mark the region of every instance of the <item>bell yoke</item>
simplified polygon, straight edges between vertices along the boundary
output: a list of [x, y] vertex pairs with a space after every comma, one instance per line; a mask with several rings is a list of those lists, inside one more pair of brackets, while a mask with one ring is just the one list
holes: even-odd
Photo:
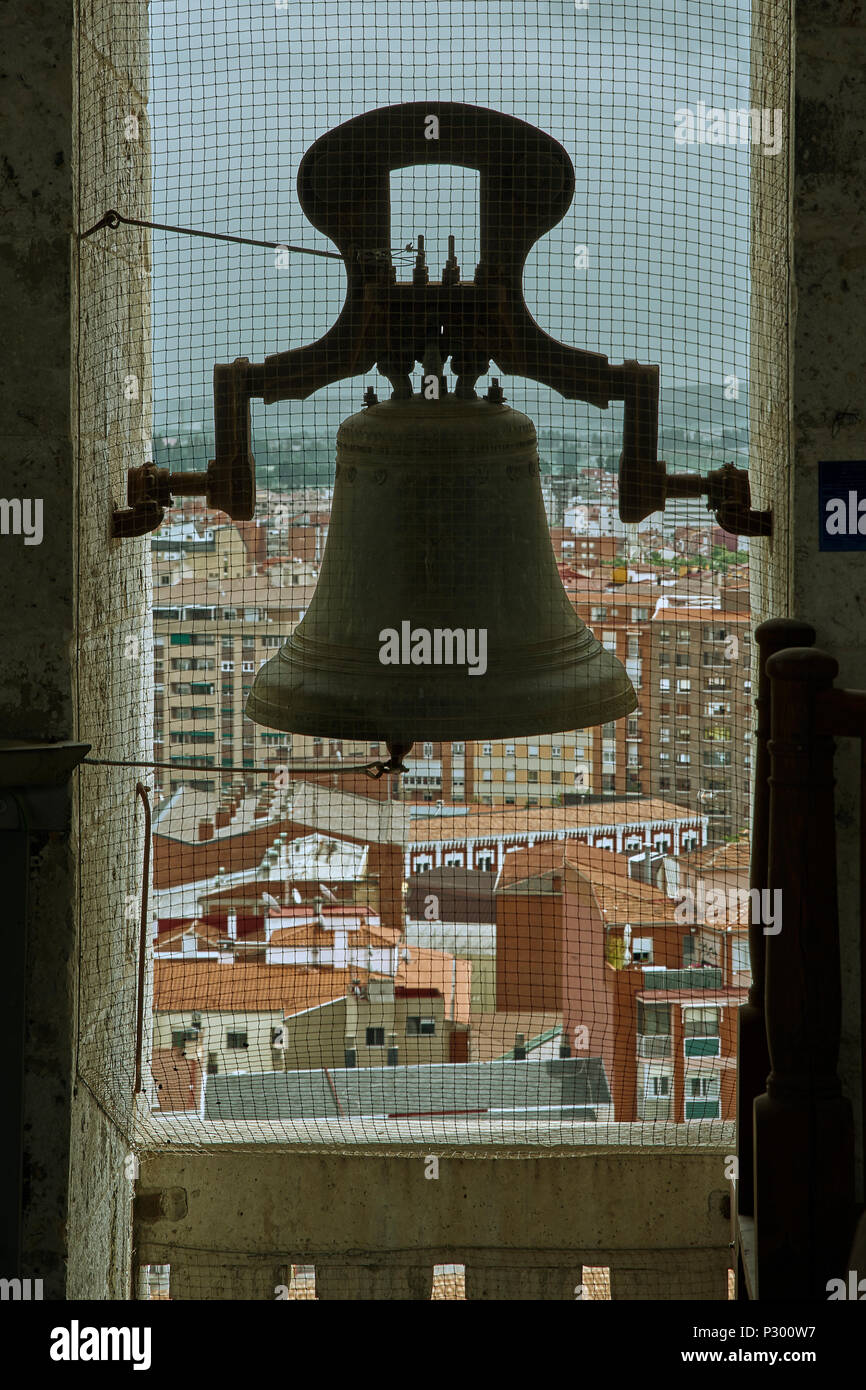
[[[394, 771], [413, 741], [493, 738], [587, 727], [625, 715], [638, 704], [626, 671], [576, 616], [556, 568], [541, 492], [536, 435], [531, 419], [508, 406], [496, 381], [482, 400], [474, 387], [494, 359], [501, 372], [526, 377], [601, 408], [624, 400], [624, 459], [636, 471], [656, 465], [659, 367], [629, 362], [612, 366], [604, 356], [567, 346], [546, 335], [532, 318], [522, 295], [523, 266], [535, 241], [561, 220], [572, 200], [576, 180], [569, 155], [552, 137], [513, 117], [458, 102], [414, 102], [376, 110], [342, 124], [313, 143], [300, 164], [297, 183], [300, 203], [310, 222], [334, 241], [346, 263], [346, 299], [337, 321], [318, 342], [252, 363], [245, 359], [214, 368], [218, 471], [227, 475], [250, 470], [249, 399], [300, 399], [335, 381], [377, 369], [391, 384], [391, 399], [381, 402], [368, 390], [366, 408], [343, 422], [337, 436], [337, 464], [330, 527], [316, 591], [306, 614], [276, 656], [259, 669], [245, 709], [253, 721], [290, 732], [387, 742]], [[430, 281], [421, 236], [411, 281], [398, 283], [390, 254], [390, 171], [433, 162], [473, 167], [480, 172], [480, 258], [471, 282], [461, 280], [452, 237], [441, 281]], [[411, 372], [422, 363], [423, 390], [413, 395]], [[441, 369], [448, 358], [456, 381], [450, 393]]]

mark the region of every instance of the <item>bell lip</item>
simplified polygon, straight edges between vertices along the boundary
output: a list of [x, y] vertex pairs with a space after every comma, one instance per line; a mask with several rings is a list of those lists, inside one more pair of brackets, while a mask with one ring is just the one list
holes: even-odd
[[591, 719], [576, 711], [563, 720], [562, 697], [557, 700], [555, 715], [550, 709], [521, 714], [518, 707], [503, 720], [475, 714], [427, 715], [421, 714], [408, 725], [405, 710], [391, 722], [386, 714], [361, 716], [356, 712], [325, 711], [320, 715], [311, 711], [285, 714], [286, 702], [268, 699], [252, 689], [245, 704], [245, 717], [262, 726], [300, 735], [385, 742], [417, 743], [421, 741], [487, 740], [555, 733], [594, 727], [625, 717], [639, 707], [638, 695], [626, 675], [620, 686], [590, 708]]

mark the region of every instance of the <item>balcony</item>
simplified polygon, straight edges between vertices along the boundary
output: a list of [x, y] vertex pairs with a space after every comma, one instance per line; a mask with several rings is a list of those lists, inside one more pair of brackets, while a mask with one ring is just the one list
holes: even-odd
[[721, 1053], [721, 1041], [719, 1035], [705, 1037], [684, 1037], [684, 1054], [685, 1058], [706, 1057], [719, 1057]]
[[709, 967], [674, 969], [643, 967], [643, 989], [655, 991], [718, 989], [722, 987], [722, 970], [718, 967]]

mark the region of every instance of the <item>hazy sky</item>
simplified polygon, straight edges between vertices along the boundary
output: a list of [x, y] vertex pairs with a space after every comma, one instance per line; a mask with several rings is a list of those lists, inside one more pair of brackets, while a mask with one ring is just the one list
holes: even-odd
[[[577, 192], [565, 219], [534, 248], [526, 268], [525, 291], [530, 308], [545, 331], [575, 346], [661, 364], [662, 392], [703, 382], [717, 385], [720, 417], [724, 376], [748, 377], [748, 145], [676, 144], [674, 114], [681, 107], [748, 105], [749, 3], [597, 3], [579, 11], [571, 0], [554, 3], [408, 3], [253, 0], [209, 4], [151, 0], [154, 220], [333, 249], [302, 215], [294, 189], [298, 163], [312, 141], [337, 124], [374, 107], [423, 98], [466, 101], [508, 112], [545, 130], [566, 147], [576, 167]], [[273, 251], [153, 233], [156, 421], [166, 400], [210, 394], [213, 362], [252, 358], [313, 341], [334, 321], [342, 301], [344, 278], [340, 263], [293, 255], [288, 269], [275, 269]], [[422, 182], [414, 210], [405, 199], [392, 210], [392, 244], [455, 232], [464, 276], [474, 269], [473, 219], [447, 211], [448, 192]], [[255, 407], [257, 420], [328, 428], [359, 405], [367, 379], [331, 386], [307, 401]], [[542, 387], [509, 379], [505, 388], [512, 404], [529, 410], [539, 424], [575, 423], [582, 409]], [[573, 267], [577, 245], [587, 246], [587, 269]], [[586, 408], [596, 428], [606, 416]]]

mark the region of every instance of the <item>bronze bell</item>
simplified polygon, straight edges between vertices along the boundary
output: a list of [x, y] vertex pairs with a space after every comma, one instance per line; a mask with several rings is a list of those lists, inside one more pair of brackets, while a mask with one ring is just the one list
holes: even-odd
[[277, 654], [259, 670], [245, 708], [249, 718], [268, 727], [301, 734], [379, 741], [404, 747], [420, 740], [482, 739], [564, 731], [599, 724], [624, 716], [638, 705], [623, 664], [605, 650], [574, 612], [557, 570], [542, 498], [535, 427], [527, 416], [493, 400], [414, 396], [373, 405], [343, 421], [337, 436], [337, 468], [329, 532], [317, 586], [307, 613]]

